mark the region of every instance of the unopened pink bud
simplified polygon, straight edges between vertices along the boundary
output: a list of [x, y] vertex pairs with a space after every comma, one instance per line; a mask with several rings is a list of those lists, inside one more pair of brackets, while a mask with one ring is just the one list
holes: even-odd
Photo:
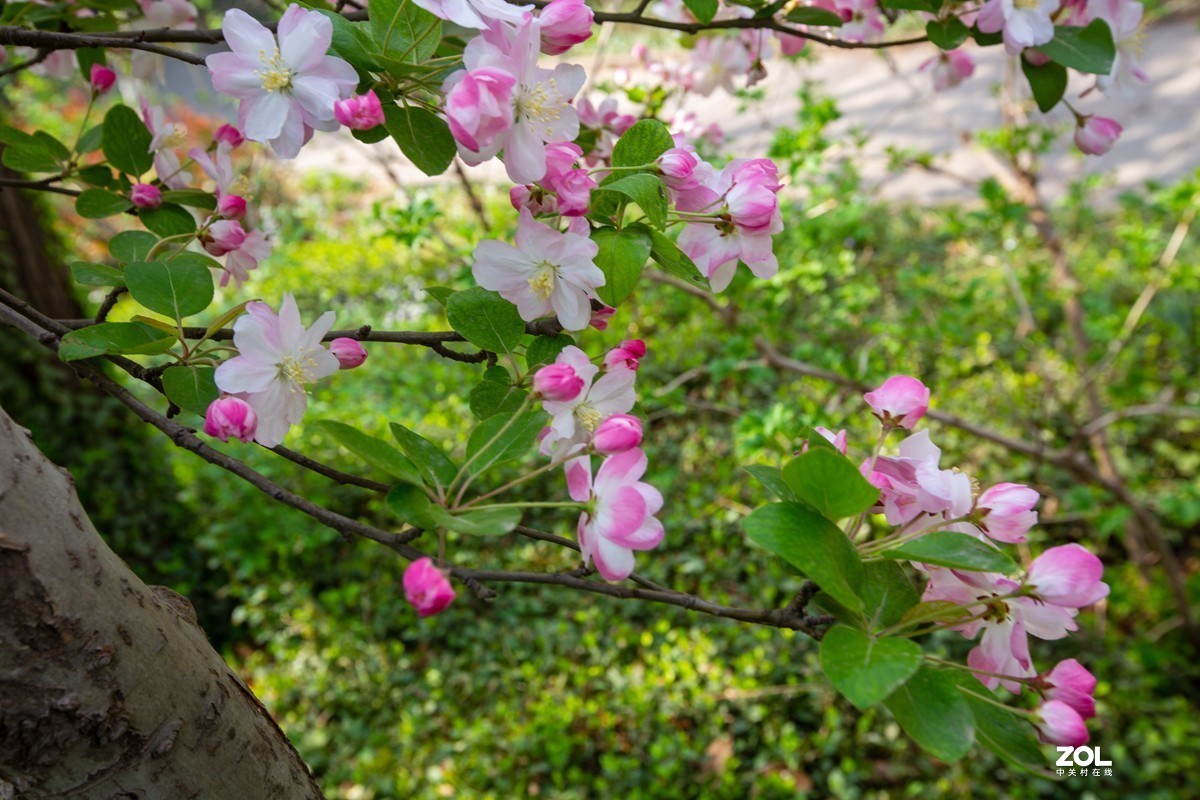
[[116, 77], [116, 73], [112, 70], [100, 64], [92, 64], [90, 71], [90, 84], [92, 89], [95, 94], [99, 95], [104, 93], [111, 89], [115, 83]]
[[412, 562], [406, 569], [402, 581], [407, 601], [413, 605], [421, 617], [431, 616], [445, 609], [456, 598], [456, 593], [443, 572], [434, 565], [431, 558], [425, 557]]
[[162, 193], [159, 188], [151, 184], [138, 183], [133, 186], [131, 191], [130, 198], [131, 202], [139, 208], [146, 209], [153, 209], [159, 207], [162, 202]]
[[594, 329], [602, 331], [607, 329], [609, 323], [609, 319], [616, 313], [616, 309], [609, 306], [604, 306], [600, 309], [592, 312], [591, 318], [589, 324]]
[[911, 429], [926, 413], [930, 399], [930, 391], [917, 379], [904, 375], [896, 375], [888, 378], [879, 388], [864, 394], [864, 399], [882, 421], [897, 424], [901, 427]]
[[586, 41], [591, 36], [594, 14], [583, 0], [552, 0], [539, 14], [541, 37], [541, 53], [548, 55], [560, 55], [576, 44]]
[[1087, 743], [1089, 737], [1085, 722], [1078, 712], [1065, 702], [1058, 700], [1050, 700], [1037, 709], [1035, 713], [1035, 725], [1042, 740], [1050, 744], [1077, 747]]
[[991, 538], [1008, 543], [1018, 543], [1026, 540], [1026, 534], [1037, 521], [1038, 513], [1032, 510], [1039, 498], [1038, 492], [1024, 485], [1009, 483], [1001, 483], [986, 490], [979, 496], [976, 506], [983, 514], [979, 525]]
[[593, 445], [597, 452], [607, 455], [621, 453], [639, 446], [643, 437], [643, 430], [641, 420], [629, 414], [615, 414], [604, 421], [596, 430], [593, 440]]
[[647, 351], [643, 340], [628, 340], [621, 342], [620, 346], [608, 352], [605, 356], [605, 369], [612, 369], [618, 367], [623, 367], [633, 371], [637, 370], [640, 364], [640, 360], [645, 356]]
[[218, 200], [217, 207], [218, 214], [226, 219], [239, 220], [245, 216], [247, 209], [247, 201], [243, 197], [236, 195], [224, 195]]
[[223, 124], [218, 127], [214, 133], [214, 139], [219, 143], [223, 143], [228, 145], [232, 148], [239, 146], [244, 141], [244, 137], [241, 131], [237, 128], [229, 124]]
[[1050, 672], [1039, 676], [1034, 685], [1041, 687], [1047, 700], [1058, 700], [1070, 706], [1085, 720], [1095, 716], [1095, 701], [1093, 694], [1097, 685], [1097, 679], [1075, 659], [1068, 659], [1058, 663]]
[[230, 437], [249, 443], [256, 433], [257, 419], [256, 413], [249, 403], [239, 397], [227, 396], [213, 401], [207, 409], [203, 429], [206, 434], [227, 442]]
[[333, 340], [329, 346], [329, 350], [337, 359], [342, 370], [354, 369], [360, 366], [366, 361], [368, 354], [362, 344], [351, 338], [341, 337]]
[[548, 364], [540, 369], [535, 373], [533, 380], [533, 390], [544, 399], [556, 402], [561, 402], [573, 400], [584, 390], [584, 381], [569, 364]]
[[239, 249], [246, 240], [248, 234], [236, 220], [220, 220], [209, 226], [207, 231], [202, 235], [201, 242], [205, 250], [210, 254], [218, 257]]
[[370, 90], [366, 94], [354, 96], [334, 103], [334, 115], [339, 123], [349, 128], [357, 130], [366, 130], [376, 127], [384, 122], [384, 115], [381, 103], [374, 91]]
[[1082, 123], [1076, 128], [1074, 140], [1077, 147], [1087, 155], [1103, 155], [1109, 151], [1123, 132], [1122, 126], [1114, 120], [1104, 117], [1090, 116], [1083, 119]]

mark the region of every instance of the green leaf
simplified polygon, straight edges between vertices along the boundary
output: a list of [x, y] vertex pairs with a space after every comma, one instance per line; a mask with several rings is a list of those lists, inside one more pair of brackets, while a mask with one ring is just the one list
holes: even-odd
[[439, 488], [448, 487], [457, 475], [458, 469], [441, 448], [403, 425], [393, 422], [390, 426], [391, 433], [410, 460], [416, 465], [429, 483]]
[[783, 468], [783, 477], [798, 499], [807, 503], [819, 511], [832, 521], [837, 521], [866, 511], [878, 501], [881, 492], [868, 483], [855, 466], [845, 457], [833, 450], [820, 447], [811, 447], [808, 451], [795, 458]]
[[955, 677], [944, 671], [923, 667], [884, 701], [906, 733], [923, 749], [945, 762], [953, 763], [969, 751], [974, 741], [974, 719], [970, 708], [958, 688]]
[[0, 123], [0, 142], [10, 148], [29, 146], [37, 147], [35, 136], [8, 125]]
[[168, 203], [164, 203], [157, 208], [139, 211], [139, 218], [147, 229], [162, 237], [176, 236], [195, 232], [197, 228], [196, 222], [192, 215], [181, 206]]
[[459, 515], [451, 515], [438, 507], [433, 507], [435, 518], [439, 526], [444, 527], [451, 531], [476, 536], [493, 536], [502, 535], [511, 531], [521, 522], [521, 510], [516, 508], [488, 509], [469, 511]]
[[602, 301], [611, 306], [619, 306], [633, 291], [652, 249], [652, 239], [648, 228], [635, 223], [620, 230], [610, 227], [600, 227], [592, 231], [591, 238], [598, 246], [595, 263], [605, 275], [606, 283], [595, 290]]
[[710, 284], [693, 261], [671, 239], [661, 232], [650, 229], [652, 243], [651, 256], [666, 272], [706, 291], [711, 292]]
[[134, 322], [122, 323], [102, 323], [71, 332], [64, 336], [60, 344], [59, 355], [63, 361], [70, 361], [107, 354], [159, 354], [167, 351], [175, 342], [177, 338], [152, 326]]
[[116, 268], [102, 264], [87, 262], [74, 262], [71, 266], [71, 273], [74, 281], [83, 285], [102, 286], [124, 286], [125, 282], [122, 271]]
[[820, 660], [823, 671], [838, 690], [860, 710], [864, 710], [885, 699], [914, 675], [921, 666], [922, 648], [911, 640], [896, 638], [875, 639], [861, 631], [840, 624], [827, 631], [820, 644]]
[[919, 597], [908, 574], [898, 563], [889, 560], [863, 563], [863, 579], [858, 588], [858, 592], [863, 601], [863, 612], [856, 612], [846, 608], [823, 592], [814, 597], [813, 604], [827, 613], [831, 614], [847, 625], [867, 631], [879, 630], [897, 624], [918, 601]]
[[661, 229], [665, 228], [668, 202], [665, 182], [655, 175], [640, 173], [630, 175], [602, 184], [599, 189], [606, 192], [617, 192], [627, 197], [639, 206], [655, 228]]
[[200, 365], [171, 366], [162, 373], [163, 389], [168, 399], [183, 410], [189, 411], [203, 417], [206, 413], [208, 406], [219, 397], [219, 391], [215, 383], [215, 367]]
[[424, 288], [424, 291], [432, 298], [443, 308], [444, 308], [450, 296], [454, 294], [456, 290], [442, 286], [430, 286]]
[[706, 24], [712, 21], [719, 7], [718, 0], [684, 0], [684, 4], [700, 23]]
[[6, 147], [3, 152], [2, 163], [14, 171], [24, 173], [51, 172], [59, 172], [63, 169], [61, 163], [46, 149], [31, 137], [28, 144]]
[[1106, 75], [1111, 72], [1116, 53], [1116, 49], [1113, 34], [1107, 23], [1101, 19], [1095, 19], [1087, 27], [1065, 26], [1055, 26], [1055, 39], [1036, 48], [1057, 63], [1084, 73]]
[[430, 530], [439, 526], [434, 514], [434, 510], [443, 511], [433, 505], [429, 498], [419, 486], [405, 483], [401, 483], [393, 487], [386, 496], [385, 501], [391, 511], [397, 515], [401, 520], [415, 527], [425, 530]]
[[980, 696], [988, 691], [972, 677], [964, 673], [959, 680], [960, 689], [973, 715], [976, 740], [1012, 766], [1045, 777], [1053, 777], [1046, 767], [1045, 756], [1036, 736], [1035, 729], [1027, 719], [997, 707]]
[[111, 187], [115, 182], [114, 174], [109, 166], [102, 164], [96, 164], [83, 167], [78, 170], [77, 174], [80, 180], [92, 186], [103, 187]]
[[327, 434], [364, 462], [404, 481], [419, 486], [423, 483], [420, 473], [408, 458], [386, 442], [366, 434], [346, 424], [330, 420], [321, 420], [314, 423], [314, 427]]
[[473, 288], [453, 294], [446, 303], [446, 313], [449, 324], [469, 342], [485, 350], [497, 353], [510, 353], [522, 339], [525, 329], [525, 324], [515, 306], [495, 293], [479, 287]]
[[485, 379], [471, 390], [469, 397], [469, 405], [472, 412], [478, 419], [485, 420], [497, 414], [514, 411], [522, 405], [527, 395], [526, 391], [508, 382], [502, 383]]
[[643, 118], [632, 126], [615, 142], [611, 164], [616, 167], [631, 167], [644, 166], [648, 168], [665, 152], [675, 146], [674, 141], [665, 125], [657, 120]]
[[742, 468], [760, 482], [776, 499], [793, 502], [799, 500], [784, 480], [782, 470], [779, 468], [767, 465], [749, 465]]
[[173, 319], [186, 317], [203, 311], [210, 305], [214, 294], [212, 273], [200, 254], [181, 253], [171, 261], [131, 262], [125, 268], [125, 280], [132, 298], [148, 309]]
[[196, 189], [171, 189], [162, 192], [162, 199], [167, 202], [213, 211], [216, 207], [216, 198], [211, 193]]
[[430, 176], [441, 175], [449, 167], [457, 151], [455, 142], [446, 122], [424, 108], [389, 105], [385, 109], [385, 127], [404, 153], [419, 170]]
[[971, 36], [979, 46], [991, 46], [999, 44], [1003, 41], [1003, 31], [998, 31], [991, 33], [984, 33], [975, 26], [971, 28]]
[[881, 0], [880, 4], [882, 8], [893, 10], [902, 10], [921, 11], [936, 14], [940, 11], [943, 4], [943, 0]]
[[834, 599], [853, 611], [862, 611], [863, 603], [856, 590], [862, 581], [863, 565], [845, 533], [815, 511], [801, 504], [788, 502], [772, 504], [760, 508], [744, 519], [742, 524], [750, 539], [770, 552], [783, 558], [815, 582]]
[[59, 162], [63, 163], [69, 160], [72, 152], [60, 141], [55, 137], [44, 131], [38, 130], [33, 135], [34, 140], [47, 152]]
[[950, 531], [935, 531], [879, 554], [884, 558], [908, 560], [922, 563], [972, 571], [1011, 573], [1017, 567], [1012, 559], [1002, 551], [967, 534]]
[[931, 42], [943, 50], [952, 50], [958, 47], [970, 37], [970, 30], [958, 17], [951, 17], [944, 20], [930, 20], [926, 25], [926, 33]]
[[109, 110], [104, 119], [101, 146], [106, 159], [115, 168], [134, 177], [140, 176], [152, 167], [153, 159], [149, 149], [152, 139], [152, 135], [135, 111], [124, 105], [116, 105]]
[[418, 63], [423, 62], [435, 53], [441, 38], [441, 20], [419, 6], [411, 0], [374, 0], [370, 10], [370, 30], [372, 39], [380, 52], [396, 60]]
[[812, 26], [839, 27], [843, 26], [843, 21], [839, 15], [831, 11], [821, 8], [805, 6], [797, 6], [786, 13], [786, 19], [795, 24]]
[[[547, 420], [545, 413], [538, 411], [529, 411], [514, 419], [511, 413], [498, 414], [483, 421], [473, 430], [469, 438], [466, 451], [467, 458], [472, 460], [469, 468], [473, 474], [480, 474], [496, 464], [521, 458], [535, 445], [539, 432], [545, 427]], [[507, 424], [507, 429], [501, 432]]]
[[76, 146], [77, 153], [85, 154], [99, 150], [102, 144], [103, 124], [92, 126], [79, 139]]
[[99, 219], [122, 213], [133, 207], [131, 201], [124, 197], [104, 189], [90, 188], [82, 191], [75, 201], [76, 212], [82, 217], [90, 219]]
[[112, 256], [122, 262], [145, 261], [159, 239], [151, 233], [143, 231], [125, 231], [115, 235], [108, 244], [108, 250]]
[[1068, 85], [1068, 76], [1067, 69], [1063, 66], [1054, 62], [1048, 62], [1040, 66], [1035, 66], [1026, 59], [1021, 57], [1021, 68], [1028, 81], [1034, 98], [1040, 111], [1044, 113], [1048, 112], [1057, 105], [1064, 95]]
[[551, 336], [536, 336], [526, 349], [526, 361], [527, 369], [531, 371], [540, 366], [553, 362], [564, 348], [574, 344], [573, 338], [565, 333]]

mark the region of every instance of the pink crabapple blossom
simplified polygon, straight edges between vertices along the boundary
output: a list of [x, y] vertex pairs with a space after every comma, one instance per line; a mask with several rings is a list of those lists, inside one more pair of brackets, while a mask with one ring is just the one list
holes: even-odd
[[183, 145], [187, 134], [185, 126], [178, 123], [168, 123], [164, 111], [160, 108], [151, 106], [144, 96], [140, 102], [141, 116], [152, 136], [149, 149], [153, 157], [153, 165], [161, 183], [169, 188], [176, 189], [185, 188], [188, 183], [187, 177], [183, 172], [181, 163], [175, 149]]
[[1079, 150], [1086, 154], [1098, 156], [1106, 154], [1113, 146], [1123, 131], [1122, 125], [1112, 119], [1093, 115], [1081, 118], [1075, 130], [1074, 141]]
[[1025, 49], [1045, 44], [1054, 38], [1054, 25], [1051, 15], [1060, 7], [1060, 0], [987, 0], [977, 16], [977, 28], [984, 33], [1003, 32], [1003, 40], [1006, 51], [1011, 55], [1016, 55]]
[[881, 386], [863, 395], [864, 399], [878, 418], [886, 424], [890, 423], [910, 430], [926, 413], [930, 400], [930, 390], [919, 380], [906, 375], [890, 376]]
[[935, 92], [942, 92], [955, 87], [975, 73], [975, 60], [966, 52], [960, 49], [956, 49], [948, 52], [941, 52], [921, 65], [920, 71], [931, 73]]
[[1099, 558], [1079, 544], [1072, 543], [1048, 549], [1034, 559], [1027, 572], [1026, 587], [1037, 599], [1047, 604], [1068, 608], [1081, 608], [1099, 601], [1108, 595], [1109, 587], [1102, 580], [1103, 566]]
[[384, 114], [381, 102], [373, 90], [369, 90], [366, 94], [356, 95], [334, 103], [334, 117], [342, 125], [353, 130], [368, 130], [384, 123]]
[[445, 97], [443, 106], [451, 132], [460, 147], [478, 153], [491, 150], [494, 143], [508, 133], [514, 121], [513, 92], [517, 82], [516, 76], [505, 70], [491, 67], [482, 67], [468, 71], [463, 70], [450, 75], [443, 87]]
[[235, 220], [241, 220], [245, 215], [247, 211], [247, 201], [241, 195], [222, 195], [217, 204], [217, 211], [218, 215], [226, 219]]
[[333, 103], [350, 95], [359, 79], [355, 70], [344, 60], [326, 54], [332, 41], [333, 23], [323, 15], [293, 4], [283, 13], [276, 35], [245, 12], [235, 8], [227, 11], [221, 28], [230, 51], [211, 54], [206, 60], [215, 91], [239, 100], [239, 126], [248, 139], [269, 143], [280, 158], [294, 158], [315, 130], [331, 131], [337, 128]]
[[[897, 525], [910, 523], [922, 514], [935, 515], [947, 515], [951, 518], [958, 518], [967, 514], [972, 508], [971, 485], [969, 477], [953, 470], [939, 468], [941, 450], [932, 443], [928, 431], [923, 430], [908, 437], [900, 443], [898, 456], [879, 456], [871, 466], [867, 461], [861, 466], [867, 481], [880, 490], [882, 510], [889, 524]], [[975, 528], [959, 523], [969, 531]]]
[[541, 29], [541, 52], [546, 55], [554, 56], [563, 54], [575, 45], [586, 41], [591, 37], [594, 18], [593, 12], [583, 0], [552, 0], [541, 11], [538, 16]]
[[595, 289], [605, 283], [604, 275], [594, 262], [599, 247], [590, 238], [572, 233], [563, 233], [535, 220], [527, 209], [521, 209], [514, 246], [495, 240], [482, 240], [475, 249], [472, 271], [477, 283], [484, 288], [498, 292], [516, 306], [522, 318], [528, 321], [553, 314], [567, 331], [578, 331], [587, 327], [591, 317], [590, 300], [595, 297]]
[[1035, 687], [1040, 689], [1046, 699], [1060, 701], [1071, 707], [1085, 720], [1095, 716], [1095, 700], [1093, 695], [1097, 684], [1096, 678], [1075, 659], [1067, 659], [1060, 662], [1049, 672], [1038, 676], [1034, 683]]
[[244, 142], [244, 137], [240, 130], [236, 127], [225, 122], [217, 128], [214, 133], [214, 139], [217, 144], [225, 144], [232, 148], [236, 148]]
[[643, 427], [641, 422], [638, 418], [628, 414], [615, 414], [607, 419], [596, 429], [592, 442], [593, 449], [602, 454], [609, 455], [621, 453], [639, 446], [643, 437]]
[[131, 202], [137, 207], [141, 209], [154, 209], [159, 207], [162, 202], [162, 192], [158, 187], [152, 184], [138, 183], [131, 188], [130, 198]]
[[274, 447], [282, 442], [291, 426], [301, 421], [307, 408], [306, 385], [337, 372], [340, 367], [337, 357], [321, 344], [322, 338], [332, 325], [334, 314], [326, 311], [310, 328], [303, 327], [294, 297], [289, 293], [284, 295], [278, 314], [265, 303], [254, 301], [247, 304], [245, 314], [234, 323], [234, 345], [240, 354], [218, 365], [215, 376], [216, 384], [223, 391], [241, 396], [253, 407], [258, 419], [255, 440], [266, 447]]
[[583, 381], [583, 388], [576, 396], [564, 401], [543, 400], [543, 408], [552, 418], [547, 435], [542, 439], [541, 452], [546, 455], [583, 444], [605, 420], [613, 415], [630, 412], [636, 401], [634, 386], [636, 373], [624, 367], [613, 368], [597, 379], [599, 369], [579, 347], [571, 345], [563, 349], [556, 358], [555, 364], [570, 366]]
[[541, 367], [534, 375], [532, 382], [532, 386], [535, 393], [544, 399], [553, 402], [567, 402], [579, 397], [585, 387], [585, 382], [569, 364], [555, 363]]
[[1036, 524], [1039, 515], [1033, 509], [1040, 496], [1035, 490], [1023, 485], [1010, 483], [1000, 483], [984, 491], [977, 500], [976, 507], [983, 514], [978, 526], [990, 537], [998, 541], [1013, 543], [1024, 542], [1028, 531]]
[[407, 601], [415, 608], [420, 617], [427, 617], [439, 613], [451, 604], [456, 597], [456, 593], [443, 572], [435, 566], [431, 558], [425, 557], [412, 562], [405, 570], [402, 581]]
[[357, 340], [346, 337], [340, 337], [332, 340], [329, 345], [330, 352], [337, 358], [340, 370], [348, 370], [357, 368], [363, 365], [369, 356], [365, 347]]
[[116, 80], [116, 73], [112, 70], [100, 64], [92, 64], [90, 70], [89, 82], [93, 93], [97, 95], [104, 94], [112, 88]]
[[1051, 745], [1077, 747], [1087, 743], [1089, 736], [1084, 719], [1076, 710], [1066, 703], [1058, 700], [1050, 700], [1042, 705], [1034, 712], [1035, 718], [1034, 724], [1042, 740]]
[[656, 488], [640, 480], [648, 464], [643, 450], [634, 448], [606, 458], [597, 471], [593, 481], [588, 474], [587, 459], [577, 459], [567, 479], [575, 484], [571, 491], [572, 498], [582, 496], [585, 484], [590, 484], [590, 508], [581, 514], [578, 525], [578, 537], [585, 564], [593, 563], [602, 577], [610, 581], [624, 580], [633, 572], [635, 551], [652, 549], [661, 543], [664, 533], [663, 525], [654, 515], [661, 510], [663, 499]]
[[611, 369], [618, 366], [623, 366], [629, 370], [636, 371], [640, 364], [640, 360], [645, 357], [647, 350], [644, 340], [623, 340], [618, 347], [611, 350], [605, 355], [604, 362], [607, 369]]
[[533, 5], [515, 5], [502, 0], [414, 0], [415, 4], [439, 18], [469, 29], [484, 29], [498, 21], [520, 24], [528, 12], [532, 10]]
[[244, 399], [227, 395], [211, 402], [206, 411], [203, 429], [206, 434], [226, 443], [231, 437], [247, 443], [253, 440], [256, 431], [257, 417], [253, 408]]
[[1150, 79], [1140, 64], [1141, 48], [1141, 26], [1144, 9], [1143, 3], [1133, 0], [1089, 0], [1084, 9], [1084, 17], [1079, 23], [1085, 25], [1096, 19], [1105, 20], [1112, 32], [1117, 49], [1111, 70], [1107, 75], [1097, 76], [1097, 87], [1106, 94], [1130, 95], [1136, 92], [1138, 85], [1148, 83]]

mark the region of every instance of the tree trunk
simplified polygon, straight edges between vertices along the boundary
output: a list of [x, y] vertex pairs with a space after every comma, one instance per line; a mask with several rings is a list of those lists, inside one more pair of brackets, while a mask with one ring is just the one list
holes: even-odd
[[144, 585], [101, 540], [78, 502], [70, 475], [49, 462], [21, 429], [0, 408], [0, 797], [35, 798], [141, 799], [236, 798], [243, 800], [323, 797], [304, 763], [265, 709], [211, 647], [188, 600], [166, 588]]

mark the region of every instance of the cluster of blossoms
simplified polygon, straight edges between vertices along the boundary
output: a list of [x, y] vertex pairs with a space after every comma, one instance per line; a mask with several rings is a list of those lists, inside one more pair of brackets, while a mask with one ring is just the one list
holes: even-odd
[[[1042, 66], [1051, 60], [1036, 48], [1053, 41], [1057, 26], [1085, 27], [1100, 19], [1111, 29], [1116, 48], [1116, 56], [1108, 74], [1096, 76], [1095, 85], [1082, 93], [1081, 98], [1096, 89], [1106, 95], [1130, 95], [1150, 80], [1140, 63], [1140, 41], [1144, 6], [1137, 0], [988, 0], [979, 10], [961, 14], [960, 19], [967, 25], [975, 24], [982, 33], [1002, 35], [1005, 49], [1010, 55], [1022, 58], [1034, 66]], [[1079, 150], [1088, 155], [1102, 155], [1110, 151], [1124, 129], [1116, 120], [1096, 114], [1085, 114], [1071, 108], [1076, 120], [1074, 140]], [[963, 49], [940, 53], [923, 64], [921, 69], [932, 74], [935, 90], [942, 91], [956, 86], [974, 73], [974, 61]]]
[[[588, 504], [578, 520], [578, 537], [585, 563], [594, 563], [598, 572], [607, 580], [624, 580], [634, 569], [634, 551], [652, 549], [662, 541], [663, 528], [656, 516], [662, 506], [662, 494], [641, 479], [647, 467], [647, 459], [640, 447], [644, 433], [641, 421], [630, 414], [636, 401], [634, 384], [640, 361], [647, 352], [642, 340], [626, 340], [603, 357], [603, 372], [575, 345], [564, 348], [553, 363], [540, 368], [533, 378], [533, 389], [552, 419], [541, 435], [540, 451], [565, 469], [569, 497], [576, 502]], [[604, 458], [593, 475], [592, 456]]]
[[[1076, 746], [1087, 742], [1086, 719], [1094, 716], [1094, 677], [1075, 660], [1064, 661], [1040, 676], [1031, 659], [1028, 636], [1055, 641], [1078, 629], [1075, 619], [1080, 610], [1108, 596], [1100, 559], [1076, 543], [1048, 549], [1032, 561], [1020, 580], [999, 573], [977, 572], [916, 563], [916, 567], [929, 576], [922, 601], [946, 601], [962, 608], [962, 616], [940, 623], [969, 639], [983, 635], [967, 657], [968, 667], [989, 690], [1000, 686], [1016, 694], [1026, 685], [1041, 694], [1045, 701], [1031, 716], [1043, 738], [1050, 743]], [[903, 439], [895, 456], [879, 456], [862, 462], [861, 472], [882, 494], [876, 510], [898, 531], [882, 541], [891, 547], [939, 530], [967, 534], [986, 544], [1026, 542], [1028, 531], [1037, 523], [1038, 492], [1026, 486], [1005, 482], [977, 493], [967, 474], [940, 466], [941, 453], [924, 429]], [[864, 398], [887, 431], [913, 428], [928, 410], [929, 390], [913, 377], [894, 376]], [[844, 454], [845, 434], [819, 430]]]

